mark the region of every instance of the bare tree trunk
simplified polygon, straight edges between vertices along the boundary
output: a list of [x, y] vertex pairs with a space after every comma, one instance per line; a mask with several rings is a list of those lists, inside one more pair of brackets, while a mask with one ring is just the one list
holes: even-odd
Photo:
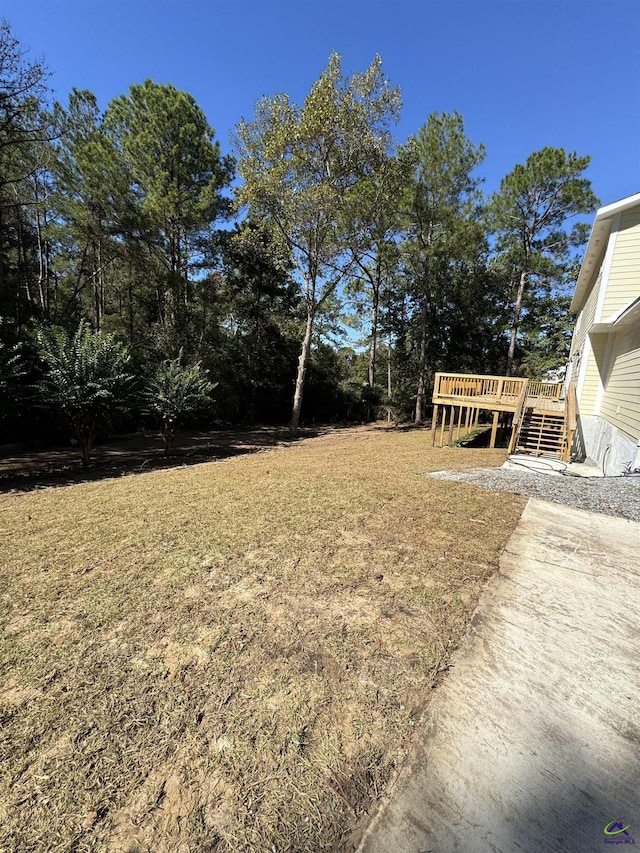
[[[389, 335], [387, 345], [387, 395], [390, 402], [392, 393], [392, 369], [391, 346], [391, 335]], [[387, 411], [387, 420], [391, 422], [391, 408], [389, 404]]]
[[172, 453], [176, 437], [177, 437], [177, 430], [175, 422], [170, 419], [163, 421], [161, 431], [164, 443], [164, 453], [165, 457], [169, 457]]
[[370, 389], [374, 390], [375, 384], [375, 378], [377, 347], [377, 331], [379, 307], [379, 300], [381, 280], [379, 251], [376, 263], [375, 281], [373, 283], [372, 310], [371, 311], [371, 335], [369, 355], [369, 365], [368, 376]]
[[[38, 189], [38, 177], [36, 172], [33, 183], [34, 201], [36, 202], [35, 215], [37, 245], [38, 263], [38, 294], [40, 303], [40, 307], [43, 317], [48, 318], [48, 263], [46, 244], [43, 238], [42, 229], [41, 212], [38, 206], [40, 200]], [[46, 225], [46, 209], [44, 213], [45, 227]]]
[[82, 467], [87, 468], [90, 463], [90, 454], [92, 449], [95, 430], [95, 421], [91, 424], [86, 423], [79, 418], [74, 419], [74, 427], [79, 446]]
[[36, 228], [37, 240], [38, 262], [38, 291], [42, 315], [47, 319], [49, 315], [48, 294], [48, 252], [46, 244], [43, 239], [41, 217], [40, 211], [36, 211]]
[[169, 266], [170, 270], [164, 296], [164, 321], [165, 328], [169, 327], [174, 334], [177, 326], [177, 315], [180, 309], [180, 303], [179, 286], [177, 282], [178, 276], [178, 264], [175, 234], [172, 233], [169, 240], [170, 253]]
[[377, 325], [378, 309], [377, 300], [374, 294], [374, 301], [372, 306], [371, 329], [371, 335], [369, 353], [369, 359], [368, 376], [369, 388], [373, 390], [375, 386], [375, 378], [377, 346]]
[[100, 322], [101, 326], [105, 311], [105, 286], [104, 271], [105, 265], [103, 264], [102, 247], [102, 240], [99, 238], [98, 245], [98, 290], [99, 304]]
[[94, 324], [96, 332], [100, 332], [101, 322], [99, 304], [99, 300], [97, 279], [97, 275], [95, 271], [92, 274], [93, 297], [94, 305]]
[[128, 301], [128, 314], [129, 336], [129, 345], [132, 350], [134, 347], [134, 319], [133, 296], [133, 287], [131, 263], [129, 261], [129, 271], [127, 291]]
[[518, 329], [524, 294], [526, 287], [528, 277], [528, 273], [523, 270], [520, 276], [520, 280], [514, 308], [510, 337], [510, 341], [507, 359], [506, 371], [505, 372], [506, 376], [510, 376], [513, 364]]
[[96, 331], [100, 331], [102, 324], [102, 309], [101, 286], [101, 255], [100, 240], [95, 249], [96, 253], [96, 257], [93, 264], [92, 280], [94, 303], [94, 318]]
[[[50, 285], [53, 279], [54, 289], [54, 294], [57, 287], [57, 283], [55, 277], [55, 272], [52, 276], [52, 270], [50, 258], [51, 254], [51, 244], [49, 240], [45, 238], [45, 274], [44, 289], [46, 304], [46, 316], [48, 320], [50, 317], [51, 291]], [[47, 224], [45, 216], [45, 225]]]
[[296, 435], [298, 428], [301, 409], [307, 362], [310, 350], [315, 312], [313, 308], [309, 307], [308, 310], [305, 334], [299, 359], [290, 429], [292, 435]]
[[17, 251], [18, 267], [18, 281], [22, 280], [24, 284], [24, 291], [29, 305], [33, 305], [33, 302], [29, 280], [27, 257], [25, 241], [25, 235], [21, 208], [19, 204], [16, 204], [17, 233], [18, 239]]
[[420, 353], [419, 372], [416, 403], [415, 414], [415, 423], [422, 423], [424, 418], [424, 414], [427, 379], [427, 348], [428, 326], [428, 303], [426, 295], [423, 302]]

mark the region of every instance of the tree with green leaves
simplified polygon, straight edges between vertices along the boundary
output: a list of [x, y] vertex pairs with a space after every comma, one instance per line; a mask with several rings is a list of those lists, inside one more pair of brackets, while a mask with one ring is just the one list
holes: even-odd
[[50, 143], [60, 132], [55, 113], [47, 109], [48, 92], [46, 82], [49, 75], [44, 65], [38, 61], [29, 61], [6, 21], [0, 21], [0, 312], [17, 331], [37, 312], [37, 299], [34, 288], [37, 271], [35, 218], [43, 200], [37, 191], [45, 167], [51, 156]]
[[136, 201], [127, 173], [121, 158], [105, 132], [103, 118], [92, 92], [73, 89], [65, 113], [67, 131], [56, 146], [56, 156], [54, 164], [53, 199], [57, 214], [48, 231], [58, 248], [55, 266], [58, 275], [59, 307], [57, 320], [69, 320], [76, 312], [91, 317], [93, 327], [99, 332], [116, 299], [109, 300], [109, 271], [124, 257], [128, 224], [135, 218]]
[[217, 256], [214, 223], [228, 214], [229, 200], [223, 195], [233, 176], [234, 163], [232, 158], [223, 155], [204, 114], [191, 95], [173, 87], [148, 80], [143, 84], [131, 85], [129, 93], [111, 101], [104, 117], [104, 129], [119, 156], [139, 205], [138, 239], [147, 247], [147, 274], [155, 272], [158, 284], [159, 320], [166, 337], [176, 350], [187, 324], [195, 298], [196, 279], [217, 266]]
[[391, 144], [390, 128], [399, 115], [400, 96], [383, 75], [379, 56], [364, 73], [343, 76], [341, 57], [334, 53], [302, 105], [297, 107], [285, 93], [265, 98], [257, 104], [254, 121], [242, 120], [238, 126], [236, 143], [239, 155], [239, 171], [243, 181], [236, 198], [238, 208], [248, 207], [252, 215], [265, 218], [290, 253], [306, 309], [306, 320], [298, 366], [290, 429], [295, 434], [299, 423], [305, 378], [316, 318], [354, 268], [353, 235], [343, 231], [345, 205], [349, 196], [361, 182], [372, 177], [386, 160]]
[[173, 449], [180, 425], [185, 417], [201, 409], [210, 402], [210, 394], [215, 385], [209, 381], [199, 361], [189, 365], [183, 364], [183, 352], [181, 348], [177, 358], [164, 360], [154, 376], [146, 382], [143, 394], [143, 398], [148, 408], [160, 420], [165, 456], [169, 456]]
[[348, 195], [347, 202], [345, 231], [352, 236], [351, 248], [355, 264], [347, 292], [357, 309], [358, 321], [367, 308], [369, 313], [368, 381], [371, 398], [375, 399], [377, 357], [381, 304], [383, 300], [384, 290], [389, 287], [399, 267], [401, 254], [399, 243], [400, 237], [406, 227], [405, 211], [411, 189], [412, 177], [416, 164], [413, 147], [401, 148], [396, 156], [390, 156], [383, 160], [375, 174], [363, 181]]
[[414, 419], [417, 424], [424, 419], [429, 378], [434, 372], [434, 361], [438, 353], [442, 335], [446, 333], [445, 316], [451, 305], [466, 300], [473, 278], [473, 266], [485, 248], [479, 217], [480, 194], [478, 188], [480, 181], [471, 173], [484, 160], [484, 145], [475, 146], [465, 135], [462, 115], [456, 113], [433, 113], [409, 144], [415, 148], [417, 164], [408, 214], [410, 224], [405, 249], [409, 298], [414, 308], [417, 327], [414, 336], [418, 340], [417, 385]]
[[291, 276], [291, 265], [287, 251], [262, 222], [246, 219], [232, 231], [228, 232], [223, 251], [224, 272], [217, 290], [217, 307], [221, 314], [218, 345], [212, 356], [214, 372], [222, 388], [220, 413], [236, 421], [261, 422], [286, 419], [290, 403], [290, 380], [296, 364], [301, 313], [298, 289]]
[[570, 308], [571, 296], [567, 293], [559, 293], [557, 287], [550, 291], [536, 290], [535, 301], [532, 299], [527, 309], [523, 314], [519, 329], [518, 344], [518, 373], [531, 379], [539, 379], [551, 374], [562, 375], [568, 361], [574, 324]]
[[569, 229], [566, 222], [575, 216], [592, 212], [599, 203], [591, 188], [590, 181], [582, 176], [590, 161], [590, 156], [582, 157], [559, 148], [547, 147], [530, 155], [524, 164], [519, 164], [501, 181], [500, 190], [491, 197], [487, 212], [487, 220], [490, 230], [496, 235], [496, 248], [512, 271], [514, 293], [506, 367], [506, 374], [511, 375], [520, 323], [526, 295], [533, 281], [542, 278], [549, 280], [558, 279], [573, 261], [572, 252], [586, 241], [588, 230], [584, 223], [576, 223]]
[[133, 378], [129, 371], [129, 356], [126, 349], [113, 335], [93, 331], [87, 321], [81, 321], [76, 332], [71, 337], [63, 328], [45, 327], [38, 330], [37, 337], [40, 358], [46, 370], [38, 388], [41, 404], [58, 410], [70, 421], [78, 441], [83, 468], [88, 466], [97, 428], [116, 408], [123, 405], [130, 391]]

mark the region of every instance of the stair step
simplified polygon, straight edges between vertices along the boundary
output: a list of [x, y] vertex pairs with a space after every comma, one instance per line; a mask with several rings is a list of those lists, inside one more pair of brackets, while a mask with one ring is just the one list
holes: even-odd
[[524, 414], [520, 428], [516, 445], [516, 451], [561, 459], [564, 448], [565, 424], [564, 414], [534, 413], [530, 412]]

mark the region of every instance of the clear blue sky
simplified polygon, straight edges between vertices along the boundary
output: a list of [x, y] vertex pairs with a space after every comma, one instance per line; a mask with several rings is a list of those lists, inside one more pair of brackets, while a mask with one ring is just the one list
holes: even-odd
[[385, 73], [402, 91], [404, 107], [397, 135], [401, 142], [417, 130], [431, 112], [459, 110], [464, 116], [467, 134], [475, 143], [485, 143], [488, 157], [478, 173], [485, 177], [485, 191], [496, 190], [501, 178], [536, 149], [553, 145], [593, 157], [588, 176], [603, 205], [640, 190], [640, 0], [513, 0], [468, 2], [417, 0], [200, 0], [2, 0], [0, 10], [31, 57], [44, 58], [52, 73], [51, 84], [58, 99], [64, 101], [72, 87], [92, 89], [104, 109], [109, 100], [149, 77], [190, 92], [204, 110], [225, 152], [230, 152], [229, 136], [240, 117], [251, 117], [256, 99], [284, 90], [300, 102], [334, 50], [342, 54], [344, 71], [365, 70], [376, 52], [382, 56]]

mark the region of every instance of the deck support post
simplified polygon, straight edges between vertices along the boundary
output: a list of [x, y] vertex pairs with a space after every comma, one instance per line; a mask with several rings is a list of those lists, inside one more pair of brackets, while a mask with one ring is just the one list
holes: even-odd
[[514, 414], [512, 421], [510, 441], [508, 447], [508, 454], [510, 455], [514, 453], [519, 424]]
[[505, 440], [506, 436], [508, 416], [508, 412], [501, 412], [500, 419], [499, 439], [501, 443]]
[[449, 424], [448, 445], [451, 445], [453, 442], [454, 429], [455, 421], [455, 406], [452, 405], [451, 408]]
[[443, 406], [442, 421], [441, 425], [440, 440], [439, 446], [442, 447], [444, 446], [444, 433], [446, 424], [447, 416], [447, 410], [446, 406]]
[[496, 437], [499, 419], [500, 411], [494, 411], [493, 416], [492, 428], [491, 432], [490, 445], [490, 449], [495, 448]]
[[433, 410], [432, 421], [432, 440], [431, 442], [432, 446], [435, 446], [436, 440], [437, 427], [439, 407], [438, 404], [434, 404]]
[[465, 420], [465, 432], [468, 432], [469, 428], [469, 424], [472, 411], [470, 407], [466, 407]]
[[459, 440], [460, 437], [463, 408], [464, 407], [460, 406], [458, 412], [458, 416], [456, 436], [456, 440]]

